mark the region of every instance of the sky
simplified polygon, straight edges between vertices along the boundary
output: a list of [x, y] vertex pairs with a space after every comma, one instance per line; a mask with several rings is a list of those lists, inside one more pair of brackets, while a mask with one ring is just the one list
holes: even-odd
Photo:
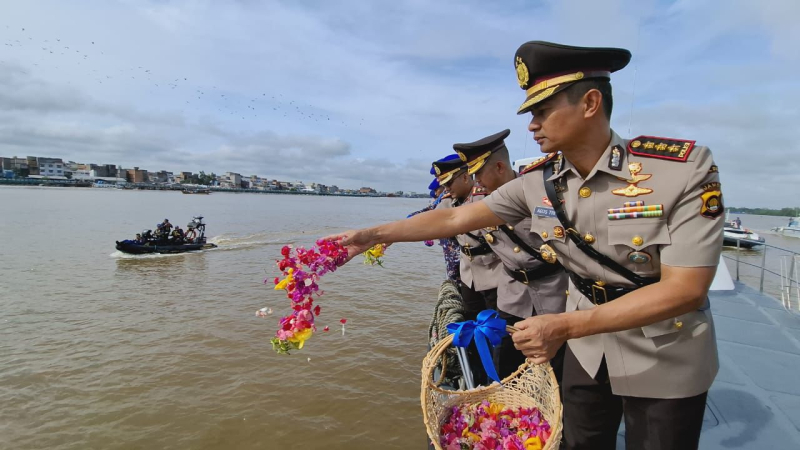
[[452, 153], [453, 143], [473, 141], [509, 127], [507, 143], [513, 159], [539, 155], [539, 150], [526, 128], [531, 116], [515, 114], [525, 95], [518, 85], [512, 58], [519, 45], [532, 39], [574, 45], [624, 47], [634, 53], [630, 66], [612, 75], [615, 107], [611, 126], [623, 137], [650, 135], [694, 140], [711, 148], [720, 171], [724, 195], [728, 206], [775, 207], [800, 206], [800, 154], [794, 133], [800, 121], [800, 26], [800, 3], [795, 0], [608, 0], [406, 1], [126, 0], [78, 1], [0, 0], [0, 156], [52, 156], [83, 163], [113, 164], [150, 170], [232, 172], [288, 181], [315, 182], [347, 188], [368, 186], [385, 191], [426, 191], [431, 161]]

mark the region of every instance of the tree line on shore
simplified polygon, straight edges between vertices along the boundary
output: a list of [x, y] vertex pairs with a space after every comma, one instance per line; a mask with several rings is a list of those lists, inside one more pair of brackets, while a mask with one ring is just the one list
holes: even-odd
[[727, 208], [733, 213], [757, 215], [777, 216], [790, 217], [794, 217], [800, 215], [800, 207], [787, 207], [779, 209], [759, 208], [730, 207], [729, 207]]

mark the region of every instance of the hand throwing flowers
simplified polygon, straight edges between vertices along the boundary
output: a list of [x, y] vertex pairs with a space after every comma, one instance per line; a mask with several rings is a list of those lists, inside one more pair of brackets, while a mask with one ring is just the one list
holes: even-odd
[[[330, 241], [320, 240], [310, 249], [299, 247], [295, 249], [289, 246], [284, 246], [281, 250], [283, 259], [277, 262], [278, 266], [285, 278], [282, 280], [278, 278], [274, 278], [275, 290], [285, 290], [292, 304], [293, 314], [279, 319], [280, 328], [271, 342], [274, 350], [281, 354], [287, 354], [293, 349], [302, 349], [306, 340], [308, 340], [316, 330], [315, 317], [320, 314], [321, 308], [313, 305], [313, 297], [322, 295], [318, 285], [319, 279], [327, 273], [334, 271], [347, 260], [347, 251], [337, 241]], [[261, 317], [266, 316], [258, 313]]]

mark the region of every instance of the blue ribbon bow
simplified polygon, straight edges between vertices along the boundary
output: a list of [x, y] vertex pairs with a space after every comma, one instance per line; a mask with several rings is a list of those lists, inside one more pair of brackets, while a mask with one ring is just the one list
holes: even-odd
[[454, 335], [453, 340], [454, 345], [460, 347], [466, 347], [474, 340], [484, 369], [489, 377], [493, 380], [502, 383], [495, 369], [493, 359], [487, 343], [491, 343], [492, 347], [497, 347], [501, 342], [503, 337], [508, 335], [506, 328], [506, 320], [499, 317], [497, 311], [491, 309], [480, 312], [477, 316], [477, 320], [447, 324], [447, 330]]

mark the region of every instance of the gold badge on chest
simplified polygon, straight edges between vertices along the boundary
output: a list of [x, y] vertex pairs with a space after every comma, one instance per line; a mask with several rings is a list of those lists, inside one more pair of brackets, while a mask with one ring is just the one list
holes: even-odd
[[493, 227], [486, 227], [482, 230], [484, 230], [484, 237], [486, 241], [490, 244], [493, 244], [496, 240], [492, 233], [498, 230], [500, 228], [496, 226], [491, 226]]
[[633, 263], [638, 264], [642, 264], [650, 262], [652, 258], [650, 254], [646, 252], [640, 251], [633, 251], [628, 254], [628, 260]]
[[557, 263], [557, 255], [553, 248], [546, 244], [543, 244], [540, 248], [540, 252], [542, 259], [548, 263], [553, 264]]
[[635, 197], [640, 195], [644, 195], [652, 193], [653, 189], [638, 187], [638, 183], [650, 179], [653, 174], [640, 174], [643, 165], [639, 162], [633, 162], [628, 164], [628, 168], [631, 176], [631, 178], [627, 179], [623, 177], [616, 177], [630, 184], [626, 187], [613, 190], [612, 193], [616, 195], [631, 197]]

